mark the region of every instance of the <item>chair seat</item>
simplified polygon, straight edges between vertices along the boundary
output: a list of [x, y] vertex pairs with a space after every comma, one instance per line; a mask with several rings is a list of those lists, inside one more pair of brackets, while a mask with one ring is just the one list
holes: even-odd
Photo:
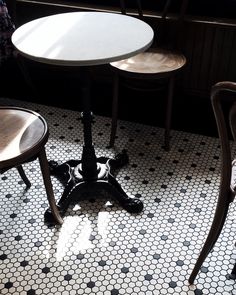
[[30, 110], [20, 108], [12, 107], [0, 107], [0, 115], [1, 119], [0, 128], [0, 169], [3, 168], [14, 165], [15, 166], [18, 161], [23, 162], [31, 157], [35, 156], [38, 153], [42, 146], [44, 146], [47, 141], [48, 137], [48, 130], [47, 125], [44, 119], [38, 114]]
[[161, 49], [152, 49], [150, 50], [136, 55], [136, 56], [123, 60], [115, 62], [110, 63], [111, 66], [123, 71], [132, 72], [132, 73], [153, 74], [167, 73], [179, 70], [186, 64], [186, 59], [184, 55], [172, 52], [167, 50]]
[[40, 165], [44, 183], [50, 208], [45, 213], [45, 220], [49, 223], [56, 224], [54, 223], [62, 224], [63, 222], [56, 204], [50, 177], [50, 172], [45, 150], [45, 145], [47, 142], [49, 136], [49, 132], [47, 124], [44, 118], [39, 114], [30, 110], [22, 108], [10, 106], [1, 106], [0, 109], [0, 173], [3, 173], [9, 169], [15, 167], [17, 168], [20, 175], [28, 188], [31, 186], [30, 182], [24, 172], [22, 165], [23, 164], [38, 158]]
[[[113, 73], [113, 90], [112, 113], [111, 131], [110, 136], [109, 146], [113, 147], [115, 142], [118, 116], [118, 107], [120, 84], [134, 90], [154, 91], [158, 95], [162, 96], [161, 90], [166, 90], [166, 109], [165, 122], [164, 145], [165, 150], [169, 152], [170, 146], [170, 134], [173, 100], [176, 76], [180, 73], [186, 63], [186, 57], [176, 50], [180, 49], [184, 30], [183, 25], [184, 17], [188, 4], [188, 0], [180, 0], [176, 6], [175, 21], [170, 23], [166, 21], [171, 13], [171, 8], [175, 1], [169, 0], [161, 4], [162, 9], [158, 13], [158, 17], [157, 26], [155, 25], [154, 35], [158, 34], [154, 39], [154, 46], [142, 53], [136, 54], [135, 56], [118, 61], [110, 63], [110, 68]], [[146, 17], [143, 12], [142, 5], [148, 1], [137, 0], [132, 1], [122, 0], [120, 3], [122, 14], [129, 15], [131, 11], [130, 2], [134, 4], [134, 12], [137, 8], [137, 16], [144, 21]], [[148, 108], [148, 100], [149, 94], [143, 102], [144, 107]], [[168, 51], [167, 49], [165, 41], [168, 41]]]

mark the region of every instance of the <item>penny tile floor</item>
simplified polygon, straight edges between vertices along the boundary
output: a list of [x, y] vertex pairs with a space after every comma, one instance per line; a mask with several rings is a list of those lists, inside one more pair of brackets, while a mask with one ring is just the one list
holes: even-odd
[[[130, 163], [118, 171], [117, 179], [129, 196], [139, 197], [144, 203], [144, 210], [139, 214], [129, 214], [108, 196], [92, 196], [67, 210], [62, 226], [48, 227], [44, 222], [44, 213], [48, 205], [38, 161], [31, 162], [24, 165], [25, 170], [32, 183], [31, 188], [27, 190], [14, 168], [1, 175], [0, 182], [0, 294], [28, 295], [41, 294], [69, 295], [80, 294], [112, 295], [125, 294], [149, 295], [166, 294], [196, 295], [205, 294], [236, 295], [236, 282], [228, 277], [236, 259], [235, 238], [235, 202], [231, 205], [225, 226], [212, 252], [207, 258], [193, 285], [189, 285], [188, 278], [195, 263], [210, 227], [216, 205], [219, 183], [220, 151], [218, 138], [172, 130], [171, 149], [168, 153], [162, 147], [164, 129], [125, 121], [119, 121], [115, 148], [107, 148], [110, 129], [110, 117], [95, 116], [93, 127], [93, 140], [97, 156], [106, 156], [113, 157], [123, 149], [128, 151]], [[37, 111], [48, 121], [50, 136], [46, 148], [48, 159], [63, 162], [67, 160], [80, 157], [83, 141], [83, 134], [79, 112], [26, 102], [1, 98], [0, 104], [23, 106]], [[52, 175], [52, 180], [56, 199], [59, 200], [64, 188]]]

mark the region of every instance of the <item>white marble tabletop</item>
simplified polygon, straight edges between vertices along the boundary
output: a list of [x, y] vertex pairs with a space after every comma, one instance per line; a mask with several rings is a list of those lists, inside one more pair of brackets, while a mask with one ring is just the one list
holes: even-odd
[[36, 19], [20, 26], [12, 35], [12, 42], [21, 54], [33, 60], [44, 63], [57, 65], [74, 66], [82, 66], [103, 64], [127, 58], [144, 51], [149, 48], [153, 40], [153, 30], [148, 24], [136, 18], [116, 13], [96, 12], [71, 12], [67, 13], [58, 14]]

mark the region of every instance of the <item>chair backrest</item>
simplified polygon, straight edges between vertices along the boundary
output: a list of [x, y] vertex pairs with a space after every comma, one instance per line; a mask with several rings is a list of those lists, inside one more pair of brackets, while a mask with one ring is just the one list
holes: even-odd
[[[172, 49], [180, 49], [182, 41], [183, 34], [182, 33], [184, 17], [188, 6], [188, 0], [156, 0], [157, 6], [156, 10], [158, 13], [158, 25], [156, 31], [154, 27], [155, 36], [154, 41], [154, 46], [159, 45], [171, 48]], [[143, 4], [142, 0], [134, 0], [131, 2], [127, 0], [120, 0], [120, 8], [122, 14], [130, 14], [131, 11], [135, 12], [140, 19], [144, 19], [145, 15], [144, 14]], [[172, 21], [167, 22], [168, 18]]]

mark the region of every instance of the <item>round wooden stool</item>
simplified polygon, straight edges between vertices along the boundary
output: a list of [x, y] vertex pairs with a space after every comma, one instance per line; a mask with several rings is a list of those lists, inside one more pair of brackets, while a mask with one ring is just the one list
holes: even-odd
[[24, 163], [32, 161], [38, 158], [40, 165], [48, 200], [52, 214], [54, 218], [54, 223], [62, 224], [63, 221], [60, 215], [55, 201], [48, 163], [46, 156], [45, 147], [49, 136], [49, 132], [47, 124], [44, 118], [36, 112], [22, 108], [10, 106], [1, 106], [0, 111], [0, 173], [3, 173], [11, 168], [16, 167], [28, 189], [31, 186], [30, 182], [26, 176], [21, 165]]

